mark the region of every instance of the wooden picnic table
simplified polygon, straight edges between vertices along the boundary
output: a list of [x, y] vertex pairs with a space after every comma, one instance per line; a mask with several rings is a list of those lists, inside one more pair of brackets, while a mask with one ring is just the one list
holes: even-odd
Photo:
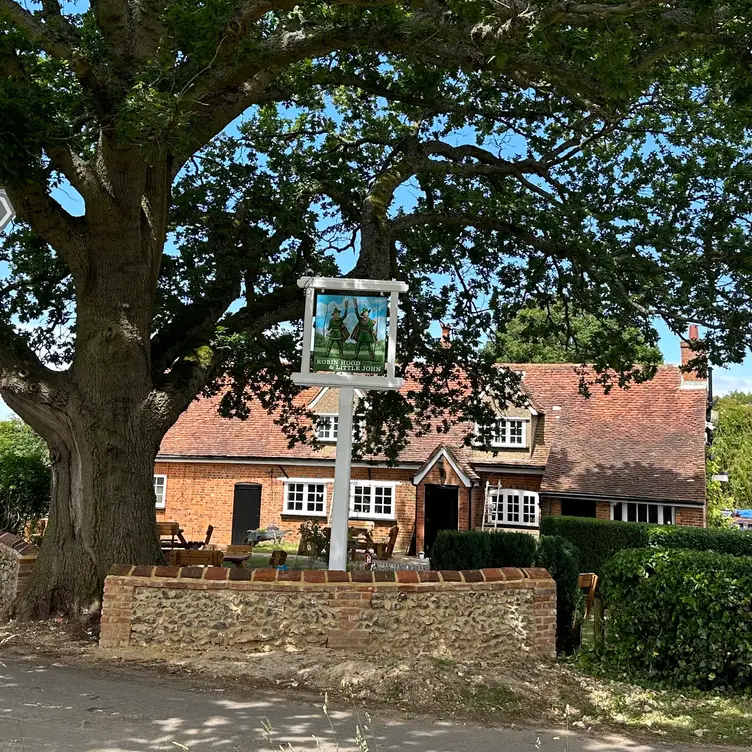
[[[163, 546], [169, 543], [169, 548], [179, 547], [188, 549], [189, 545], [183, 535], [183, 530], [176, 521], [158, 521], [157, 526], [161, 542]], [[169, 538], [169, 541], [161, 540], [164, 538]], [[176, 546], [176, 537], [179, 545]]]

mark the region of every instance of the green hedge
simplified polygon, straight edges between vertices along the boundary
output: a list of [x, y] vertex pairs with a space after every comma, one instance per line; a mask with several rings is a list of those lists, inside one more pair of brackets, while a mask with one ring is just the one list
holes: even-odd
[[433, 570], [457, 570], [499, 567], [529, 567], [533, 565], [536, 548], [536, 539], [527, 533], [466, 531], [444, 530], [439, 532], [431, 550], [430, 563]]
[[628, 548], [646, 548], [650, 544], [646, 533], [650, 526], [645, 524], [619, 522], [587, 518], [550, 516], [541, 518], [541, 535], [561, 536], [570, 541], [577, 550], [581, 572], [593, 572], [601, 576], [606, 565], [618, 551]]
[[581, 572], [594, 572], [600, 576], [616, 553], [625, 549], [651, 548], [687, 549], [701, 551], [712, 551], [740, 556], [752, 556], [752, 534], [738, 530], [712, 529], [685, 526], [659, 525], [570, 517], [543, 517], [541, 521], [541, 533], [545, 535], [559, 535], [569, 540], [578, 551]]
[[680, 550], [644, 550], [620, 551], [606, 568], [603, 590], [607, 608], [606, 637], [604, 660], [611, 669], [645, 679], [665, 681], [677, 686], [691, 686], [701, 689], [716, 687], [748, 688], [752, 686], [752, 558], [707, 552]]
[[535, 566], [547, 569], [557, 586], [557, 653], [571, 653], [579, 644], [579, 630], [575, 631], [574, 627], [575, 615], [583, 598], [578, 583], [580, 571], [576, 549], [568, 540], [560, 536], [542, 536], [539, 541], [535, 557]]

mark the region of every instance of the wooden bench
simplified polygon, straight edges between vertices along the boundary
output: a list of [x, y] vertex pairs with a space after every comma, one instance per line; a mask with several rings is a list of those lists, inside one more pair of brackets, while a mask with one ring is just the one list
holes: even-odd
[[221, 566], [223, 562], [224, 556], [222, 551], [208, 549], [204, 550], [186, 549], [175, 548], [165, 553], [170, 564], [181, 567], [190, 566]]
[[184, 548], [188, 548], [188, 544], [183, 535], [183, 532], [178, 523], [174, 521], [157, 521], [157, 528], [160, 539], [169, 538], [169, 541], [165, 540], [161, 540], [162, 546], [169, 545], [171, 549], [176, 547], [175, 539], [179, 540], [179, 545]]

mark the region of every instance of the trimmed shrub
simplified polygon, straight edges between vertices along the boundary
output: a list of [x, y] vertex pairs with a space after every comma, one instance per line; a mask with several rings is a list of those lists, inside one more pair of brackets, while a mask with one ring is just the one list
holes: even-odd
[[547, 536], [561, 536], [570, 541], [577, 551], [581, 572], [593, 572], [601, 576], [606, 565], [618, 551], [628, 548], [646, 548], [649, 544], [648, 534], [649, 524], [629, 523], [588, 518], [550, 516], [541, 518], [541, 534]]
[[541, 521], [541, 533], [545, 535], [560, 535], [568, 539], [577, 549], [582, 572], [594, 572], [601, 577], [606, 566], [618, 551], [626, 549], [647, 548], [662, 548], [713, 551], [740, 556], [752, 556], [752, 534], [738, 530], [712, 529], [686, 526], [660, 525], [570, 517], [544, 517]]
[[645, 679], [659, 680], [678, 686], [691, 686], [701, 689], [720, 687], [746, 688], [752, 686], [752, 558], [707, 552], [680, 550], [634, 550], [619, 552], [608, 566], [604, 578], [604, 594], [608, 611], [604, 657], [607, 667]]
[[430, 563], [433, 570], [459, 570], [498, 567], [529, 567], [533, 565], [536, 547], [535, 537], [525, 533], [467, 531], [444, 530], [439, 532], [431, 550]]
[[683, 549], [701, 551], [713, 551], [738, 556], [752, 556], [752, 534], [738, 529], [703, 528], [679, 526], [650, 526], [649, 533], [650, 546], [661, 548]]
[[574, 628], [575, 615], [582, 600], [582, 595], [578, 584], [580, 570], [576, 548], [566, 539], [560, 536], [542, 536], [539, 540], [535, 557], [535, 566], [547, 569], [557, 585], [557, 653], [571, 653], [579, 645], [579, 631]]

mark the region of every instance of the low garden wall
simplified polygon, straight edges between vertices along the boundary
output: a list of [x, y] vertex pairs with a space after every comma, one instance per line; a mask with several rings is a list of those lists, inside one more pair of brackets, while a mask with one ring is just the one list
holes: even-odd
[[106, 579], [100, 639], [101, 647], [156, 646], [190, 649], [225, 648], [252, 652], [265, 649], [324, 647], [343, 649], [390, 651], [396, 655], [412, 655], [421, 650], [458, 659], [489, 658], [528, 652], [549, 657], [555, 656], [556, 626], [556, 586], [546, 570], [515, 568], [434, 572], [430, 571], [366, 572], [250, 570], [216, 567], [115, 566]]
[[0, 532], [0, 618], [6, 612], [13, 602], [17, 594], [21, 592], [31, 574], [36, 563], [37, 553], [36, 547], [28, 543], [21, 538], [11, 533]]

